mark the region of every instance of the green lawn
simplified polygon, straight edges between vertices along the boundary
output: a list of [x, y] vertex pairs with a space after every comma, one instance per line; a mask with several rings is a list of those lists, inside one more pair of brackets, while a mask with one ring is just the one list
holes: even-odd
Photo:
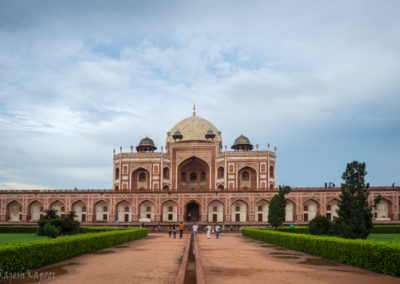
[[48, 238], [45, 236], [38, 236], [37, 234], [33, 233], [0, 233], [0, 245], [2, 244], [9, 243], [15, 241], [32, 241], [46, 239]]
[[367, 239], [369, 240], [380, 241], [389, 242], [393, 241], [397, 243], [400, 243], [400, 234], [370, 234]]

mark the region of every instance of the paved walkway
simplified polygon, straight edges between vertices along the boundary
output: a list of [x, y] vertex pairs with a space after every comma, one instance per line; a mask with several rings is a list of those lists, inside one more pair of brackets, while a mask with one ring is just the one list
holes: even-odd
[[[66, 265], [63, 268], [68, 270], [69, 273], [62, 275], [57, 274], [54, 280], [48, 281], [45, 283], [75, 283], [73, 284], [83, 283], [175, 283], [178, 270], [189, 234], [184, 234], [183, 240], [179, 239], [179, 232], [176, 239], [169, 239], [167, 233], [150, 233], [147, 238], [131, 242], [118, 247], [100, 250], [98, 253], [89, 254], [74, 258], [68, 260], [57, 264], [57, 272], [59, 267]], [[48, 267], [47, 271], [52, 271]]]
[[[298, 284], [303, 283], [338, 283], [342, 284], [355, 283], [371, 284], [400, 283], [400, 278], [392, 277], [372, 272], [351, 266], [339, 264], [316, 257], [278, 247], [254, 240], [242, 237], [240, 234], [232, 233], [225, 233], [217, 240], [214, 235], [208, 240], [205, 234], [198, 235], [199, 246], [206, 283], [294, 283]], [[310, 264], [299, 264], [305, 262]]]

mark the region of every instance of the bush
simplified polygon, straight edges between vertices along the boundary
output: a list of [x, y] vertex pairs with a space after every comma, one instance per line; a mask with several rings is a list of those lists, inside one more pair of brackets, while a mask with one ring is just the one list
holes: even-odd
[[333, 224], [327, 217], [323, 216], [317, 216], [311, 220], [309, 224], [309, 233], [313, 235], [331, 235], [334, 233]]
[[83, 234], [72, 236], [66, 236], [55, 239], [42, 240], [36, 241], [7, 244], [0, 246], [0, 270], [3, 274], [8, 273], [20, 272], [34, 269], [52, 263], [61, 261], [72, 257], [91, 252], [104, 248], [111, 247], [123, 243], [142, 238], [147, 236], [148, 230], [141, 228], [136, 229], [118, 230], [108, 232], [104, 232], [89, 234]]
[[301, 234], [309, 234], [309, 227], [307, 226], [296, 226], [292, 228], [290, 227], [286, 227], [286, 226], [278, 229], [278, 231], [285, 232]]
[[285, 247], [291, 249], [301, 251], [309, 254], [323, 257], [345, 264], [358, 266], [366, 269], [391, 275], [400, 276], [400, 245], [398, 244], [380, 242], [356, 239], [345, 239], [336, 237], [318, 236], [291, 233], [279, 232], [271, 230], [263, 230], [247, 228], [242, 230], [242, 235], [252, 238]]
[[42, 216], [38, 222], [39, 227], [38, 234], [41, 235], [48, 235], [44, 231], [45, 225], [49, 223], [57, 228], [59, 232], [59, 235], [72, 235], [76, 234], [80, 232], [80, 222], [73, 220], [77, 216], [74, 211], [70, 211], [65, 217], [60, 217], [56, 215], [56, 210], [51, 209], [49, 210], [45, 210], [46, 215]]
[[48, 236], [50, 238], [56, 238], [59, 234], [59, 230], [54, 226], [49, 223], [46, 223], [44, 226], [43, 230], [44, 234]]

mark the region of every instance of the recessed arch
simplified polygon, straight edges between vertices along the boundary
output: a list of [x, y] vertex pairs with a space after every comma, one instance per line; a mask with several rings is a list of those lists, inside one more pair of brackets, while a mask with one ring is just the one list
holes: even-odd
[[150, 189], [150, 171], [143, 167], [139, 167], [132, 171], [131, 176], [131, 190], [146, 190]]
[[178, 205], [175, 201], [171, 200], [168, 200], [164, 202], [161, 207], [162, 209], [162, 221], [165, 222], [177, 222], [178, 220]]
[[163, 178], [169, 180], [170, 178], [170, 171], [169, 167], [164, 167], [163, 170]]
[[20, 202], [16, 200], [12, 200], [14, 201], [10, 201], [7, 205], [7, 216], [8, 221], [16, 222], [21, 221], [22, 221], [22, 206]]
[[180, 163], [177, 168], [177, 181], [178, 189], [189, 190], [208, 190], [210, 187], [211, 175], [210, 166], [207, 162], [200, 158], [196, 156], [191, 156]]
[[139, 221], [142, 222], [153, 222], [155, 219], [155, 207], [154, 203], [149, 200], [143, 200], [139, 205]]
[[44, 209], [43, 205], [40, 201], [36, 200], [33, 200], [28, 206], [28, 220], [36, 222], [37, 221], [39, 221], [40, 217], [44, 215]]
[[124, 223], [125, 222], [131, 222], [132, 220], [132, 203], [126, 200], [122, 200], [118, 202], [116, 207], [118, 214], [117, 216], [118, 222]]
[[65, 207], [65, 203], [59, 200], [56, 200], [52, 202], [50, 206], [50, 209], [56, 210], [56, 214], [59, 216], [65, 216], [66, 212]]
[[200, 214], [201, 202], [198, 201], [194, 199], [187, 201], [184, 206], [185, 212], [185, 221], [194, 222], [200, 221]]
[[285, 222], [294, 222], [295, 218], [295, 202], [293, 200], [287, 199], [287, 201], [285, 209]]
[[268, 222], [269, 204], [269, 202], [265, 199], [261, 199], [256, 202], [254, 206], [255, 217], [255, 221], [258, 222]]
[[332, 220], [336, 217], [338, 217], [338, 215], [337, 211], [339, 208], [338, 203], [339, 205], [340, 200], [336, 198], [332, 198], [326, 202], [326, 217], [331, 220]]
[[232, 222], [246, 222], [247, 220], [247, 218], [248, 204], [244, 201], [240, 199], [237, 199], [231, 203], [231, 212], [232, 214], [231, 218]]
[[80, 222], [86, 222], [87, 220], [87, 206], [85, 202], [81, 200], [76, 200], [72, 205], [72, 209], [75, 213], [77, 215], [76, 219]]
[[248, 166], [244, 166], [238, 170], [238, 188], [243, 190], [252, 189], [256, 189], [257, 187], [257, 171], [252, 167]]
[[98, 200], [94, 205], [93, 210], [94, 208], [94, 213], [95, 221], [98, 222], [107, 222], [109, 219], [109, 214], [110, 210], [108, 202], [107, 202], [104, 200]]
[[212, 200], [208, 205], [208, 222], [210, 222], [214, 223], [218, 222], [222, 223], [224, 220], [224, 203], [220, 200], [219, 200], [215, 199], [217, 200]]
[[319, 204], [316, 200], [312, 199], [307, 199], [309, 200], [304, 201], [302, 205], [303, 207], [303, 220], [306, 222], [308, 222], [315, 218], [318, 214], [319, 216]]
[[224, 168], [223, 166], [219, 166], [217, 170], [217, 178], [219, 179], [223, 179], [224, 177]]
[[389, 200], [383, 197], [377, 205], [376, 204], [375, 210], [374, 217], [376, 221], [387, 221], [391, 220], [391, 214], [392, 202]]

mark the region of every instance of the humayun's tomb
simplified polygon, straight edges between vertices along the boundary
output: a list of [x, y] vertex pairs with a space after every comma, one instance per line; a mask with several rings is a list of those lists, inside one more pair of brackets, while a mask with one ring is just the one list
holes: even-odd
[[[217, 222], [246, 226], [267, 224], [269, 201], [277, 192], [276, 148], [271, 152], [268, 144], [267, 150], [260, 150], [257, 144], [254, 148], [247, 137], [241, 135], [235, 140], [229, 152], [222, 144], [221, 132], [212, 123], [196, 115], [194, 110], [193, 115], [177, 123], [167, 134], [165, 152], [162, 146], [159, 152], [150, 137], [142, 139], [136, 149], [131, 145], [129, 152], [114, 152], [112, 190], [0, 190], [0, 224], [23, 224], [35, 223], [47, 208], [54, 208], [62, 215], [72, 210], [76, 212], [79, 220], [85, 224], [116, 224], [137, 225], [143, 223], [164, 225], [168, 223], [181, 221], [202, 223]], [[304, 224], [317, 215], [327, 216], [331, 219], [335, 216], [341, 188], [336, 187], [320, 188], [293, 188], [288, 197], [289, 201], [286, 208], [286, 223]], [[374, 223], [399, 223], [400, 187], [370, 187], [370, 201], [380, 194], [384, 197], [373, 212]]]

